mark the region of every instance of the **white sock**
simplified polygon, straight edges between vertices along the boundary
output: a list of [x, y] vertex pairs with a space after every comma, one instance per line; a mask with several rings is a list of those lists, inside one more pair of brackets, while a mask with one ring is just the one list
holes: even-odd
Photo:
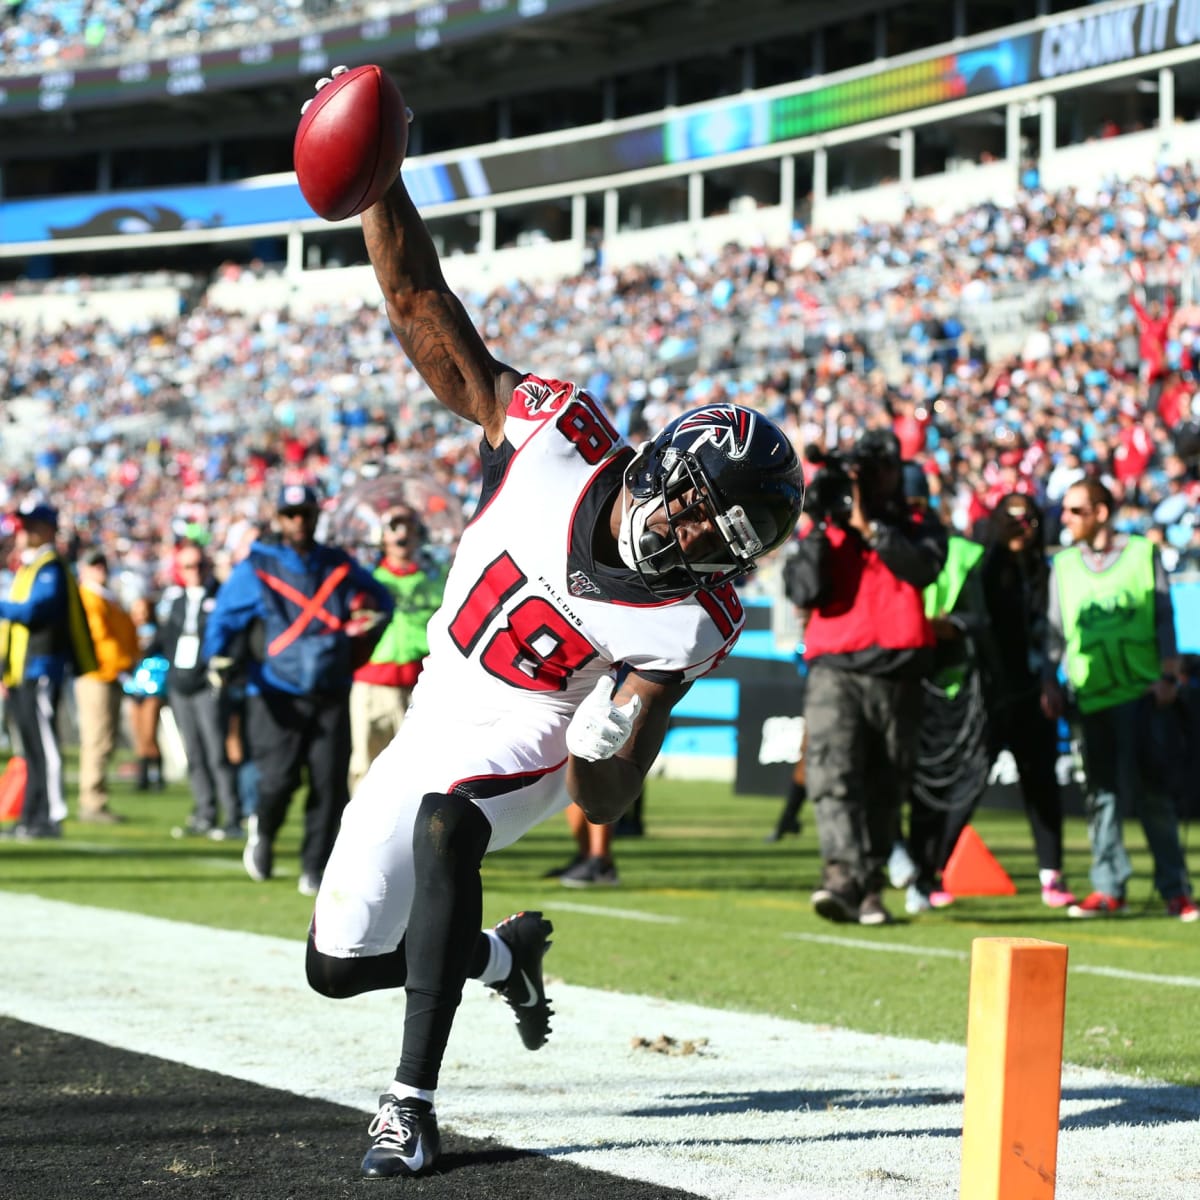
[[1042, 887], [1046, 888], [1057, 882], [1061, 874], [1059, 871], [1048, 869], [1039, 869], [1039, 879]]
[[432, 1109], [434, 1104], [435, 1090], [416, 1088], [403, 1083], [398, 1080], [394, 1080], [387, 1089], [387, 1093], [398, 1098], [415, 1098], [429, 1103]]
[[489, 943], [489, 959], [479, 978], [484, 984], [493, 984], [502, 982], [507, 979], [512, 970], [512, 952], [506, 943], [492, 930], [484, 931]]

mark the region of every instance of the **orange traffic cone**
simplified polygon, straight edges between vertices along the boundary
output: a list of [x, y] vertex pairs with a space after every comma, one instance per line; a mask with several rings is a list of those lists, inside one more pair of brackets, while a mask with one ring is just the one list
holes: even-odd
[[27, 762], [22, 756], [12, 756], [0, 778], [0, 821], [18, 819], [22, 809], [27, 779]]
[[1016, 895], [1017, 889], [1011, 878], [990, 851], [976, 831], [969, 824], [962, 831], [943, 872], [942, 888], [954, 896]]

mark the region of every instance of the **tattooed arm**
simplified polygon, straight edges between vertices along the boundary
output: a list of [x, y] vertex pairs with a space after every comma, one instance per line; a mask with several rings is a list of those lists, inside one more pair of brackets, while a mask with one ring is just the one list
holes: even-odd
[[491, 445], [498, 446], [503, 438], [503, 418], [513, 389], [522, 375], [492, 357], [461, 303], [445, 282], [433, 241], [399, 176], [384, 197], [361, 215], [366, 247], [384, 298], [390, 324], [405, 353], [445, 408], [481, 426]]

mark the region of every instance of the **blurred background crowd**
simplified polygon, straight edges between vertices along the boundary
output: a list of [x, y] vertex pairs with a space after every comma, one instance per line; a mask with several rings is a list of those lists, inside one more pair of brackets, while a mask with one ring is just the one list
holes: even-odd
[[[1106, 479], [1118, 501], [1117, 528], [1153, 536], [1171, 570], [1188, 569], [1200, 549], [1195, 513], [1200, 307], [1189, 300], [1199, 234], [1200, 181], [1190, 165], [1085, 194], [1028, 188], [1013, 207], [981, 206], [943, 222], [915, 209], [897, 226], [870, 226], [835, 235], [800, 229], [787, 247], [728, 246], [720, 252], [611, 270], [600, 257], [582, 276], [544, 283], [514, 283], [465, 299], [488, 339], [509, 361], [542, 374], [576, 379], [615, 412], [620, 429], [635, 438], [689, 406], [730, 398], [782, 421], [799, 446], [849, 447], [866, 428], [890, 426], [928, 475], [933, 504], [948, 525], [968, 533], [1005, 492], [1025, 491], [1047, 511], [1051, 547], [1061, 539], [1056, 511], [1067, 486], [1088, 474]], [[455, 524], [438, 516], [470, 505], [478, 487], [475, 432], [436, 408], [370, 302], [298, 312], [278, 307], [246, 313], [221, 309], [200, 280], [176, 319], [128, 323], [101, 319], [52, 329], [5, 324], [0, 296], [1, 503], [9, 507], [32, 489], [53, 497], [67, 529], [110, 552], [123, 571], [152, 591], [168, 582], [171, 548], [185, 530], [210, 540], [217, 570], [228, 569], [266, 516], [263, 502], [283, 480], [313, 484], [330, 506], [382, 476], [421, 476], [431, 534], [448, 554]], [[219, 279], [268, 275], [270, 267], [224, 268]], [[62, 287], [93, 293], [114, 283], [83, 278]]]
[[[328, 16], [335, 7], [331, 0], [239, 0], [231, 5], [210, 0], [136, 0], [4, 0], [14, 20], [0, 32], [0, 67], [42, 69], [54, 66], [65, 67], [136, 52], [147, 53], [196, 44], [201, 37], [210, 45], [219, 44], [223, 34], [236, 34], [239, 42], [250, 40], [255, 32], [276, 34], [308, 28], [321, 16]], [[341, 16], [363, 16], [371, 6], [361, 0], [337, 3]]]

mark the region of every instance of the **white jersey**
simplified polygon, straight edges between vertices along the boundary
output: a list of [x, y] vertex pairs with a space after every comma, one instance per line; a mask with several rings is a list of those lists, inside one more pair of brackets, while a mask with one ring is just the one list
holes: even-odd
[[484, 487], [478, 511], [464, 532], [447, 580], [442, 606], [428, 627], [430, 651], [400, 732], [372, 765], [347, 808], [316, 904], [315, 937], [320, 952], [340, 957], [388, 953], [398, 945], [407, 926], [412, 897], [412, 826], [423, 795], [453, 793], [469, 798], [485, 813], [492, 827], [489, 851], [506, 846], [569, 802], [562, 782], [568, 721], [600, 677], [628, 669], [661, 683], [687, 683], [709, 673], [733, 647], [745, 617], [732, 584], [669, 601], [656, 598], [633, 571], [596, 562], [592, 550], [598, 522], [607, 522], [632, 453], [594, 400], [573, 385], [527, 377], [513, 393], [499, 449], [483, 443]]
[[449, 577], [441, 609], [429, 626], [430, 653], [419, 685], [421, 701], [426, 691], [486, 705], [542, 704], [568, 714], [592, 691], [599, 676], [624, 666], [657, 679], [689, 683], [710, 671], [728, 652], [745, 622], [742, 606], [732, 585], [675, 600], [657, 599], [633, 572], [596, 563], [590, 551], [597, 522], [609, 520], [611, 503], [632, 455], [596, 402], [570, 384], [527, 378], [516, 390], [506, 416], [504, 444], [496, 451], [485, 445], [485, 488], [479, 511], [464, 531]]

